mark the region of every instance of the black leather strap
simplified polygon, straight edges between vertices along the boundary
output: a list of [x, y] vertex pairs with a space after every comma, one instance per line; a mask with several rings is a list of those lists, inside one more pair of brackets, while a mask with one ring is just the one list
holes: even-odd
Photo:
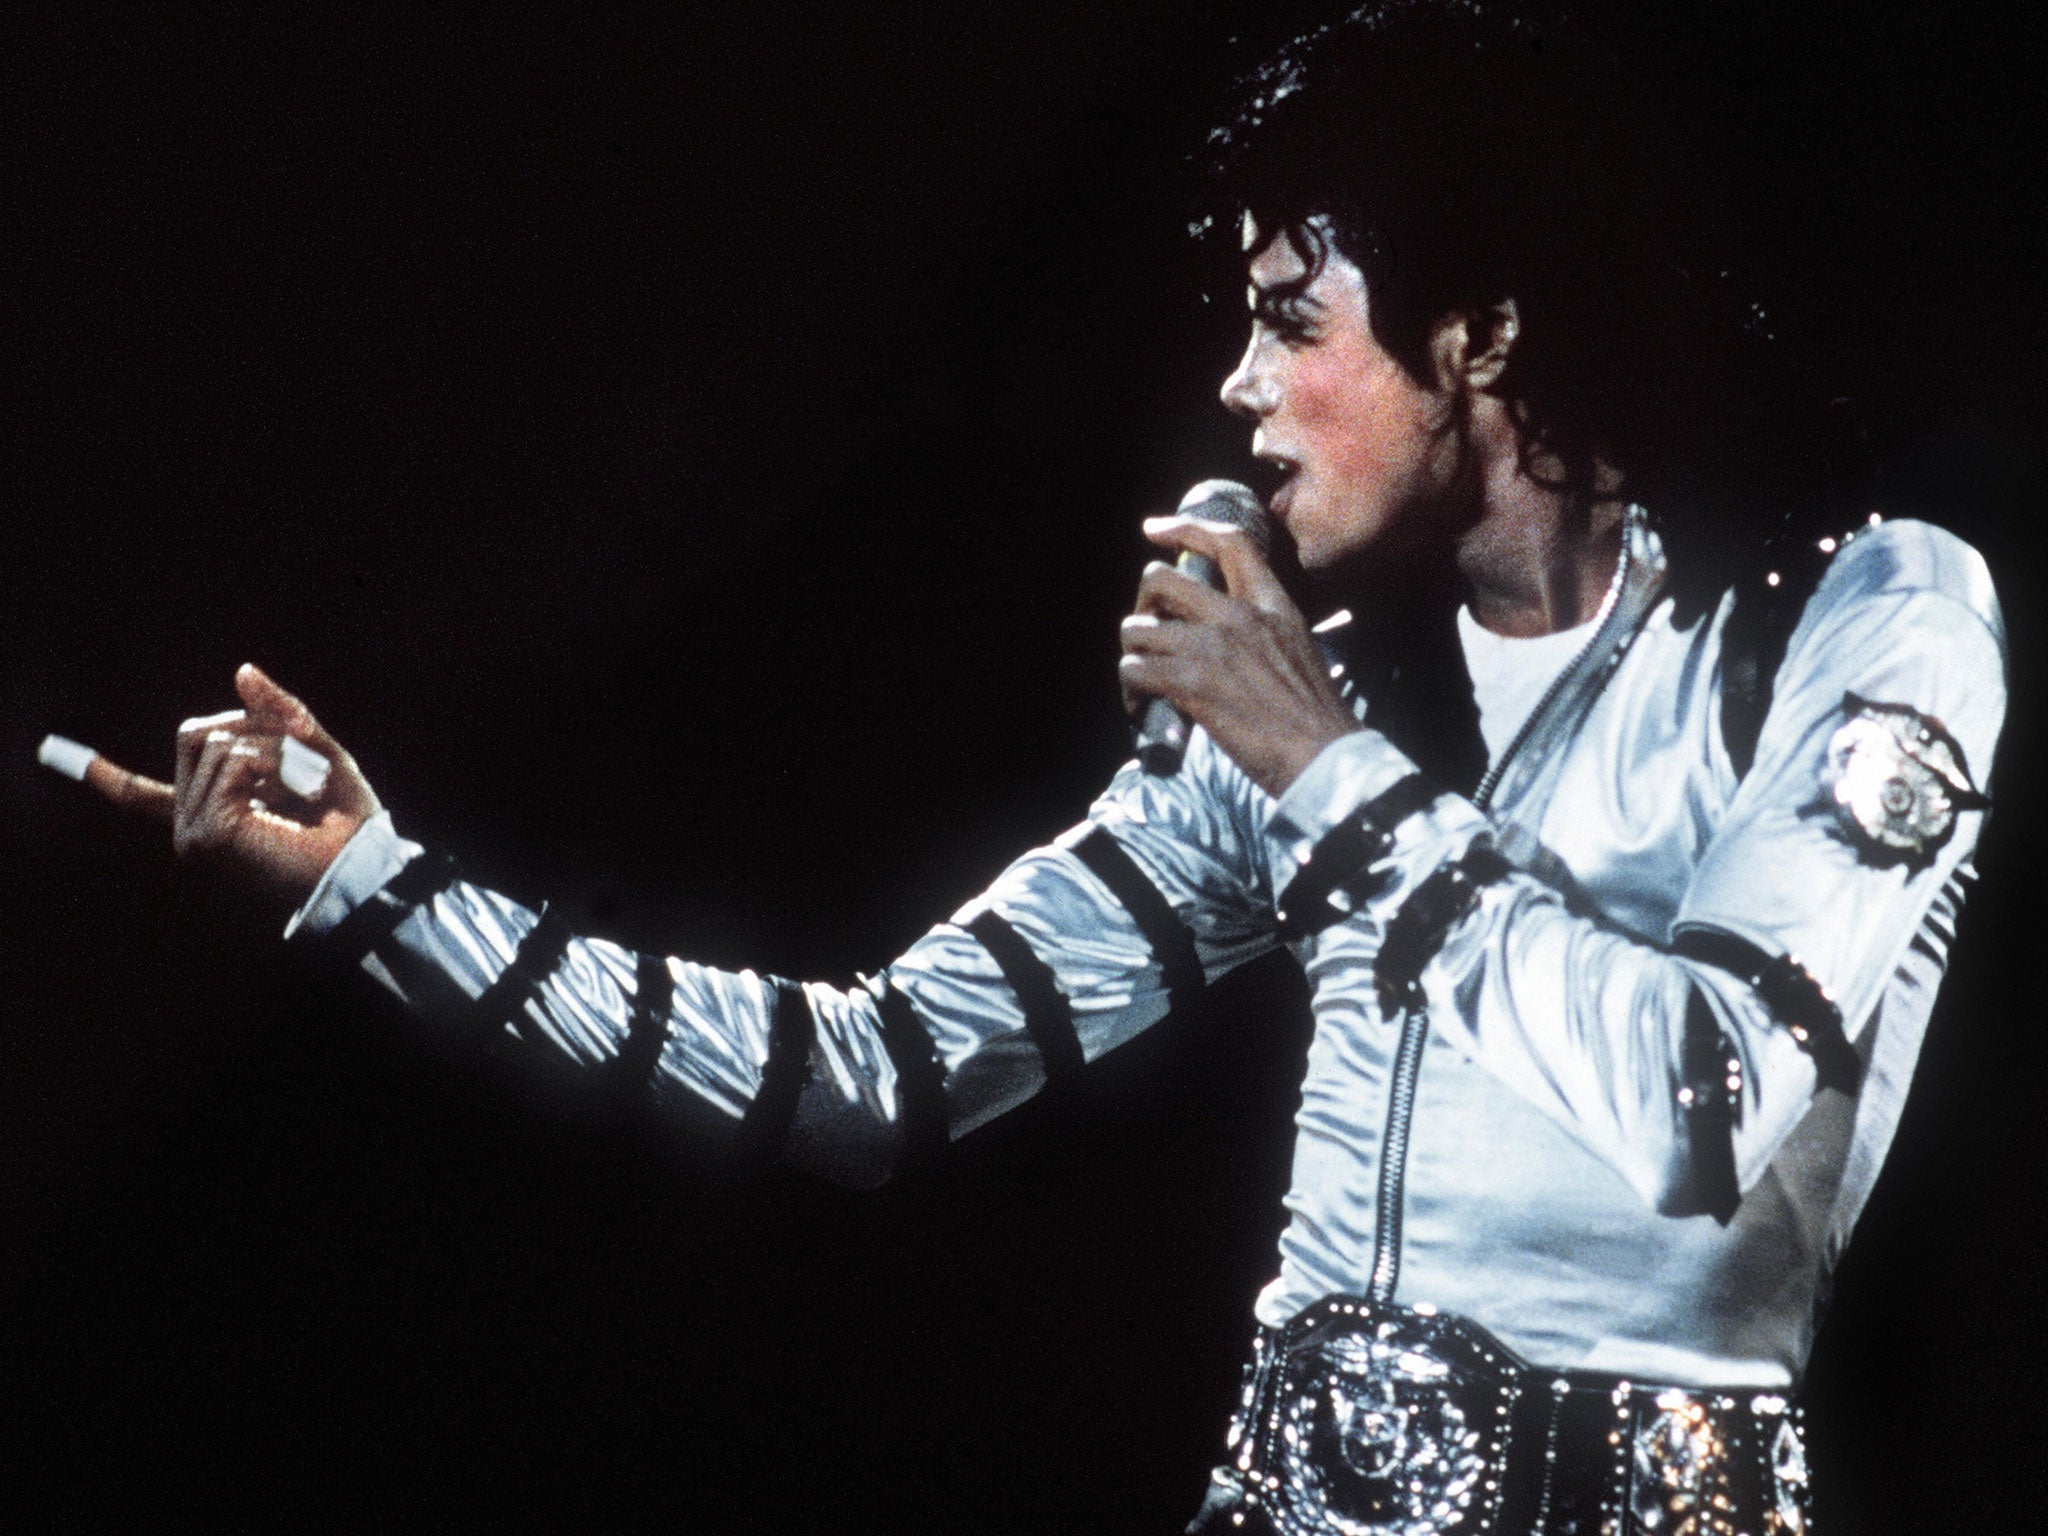
[[1144, 936], [1161, 970], [1171, 1007], [1180, 1010], [1199, 998], [1206, 989], [1206, 977], [1192, 936], [1178, 918], [1169, 902], [1145, 875], [1132, 857], [1106, 829], [1097, 826], [1072, 847], [1075, 856], [1112, 892]]
[[1331, 904], [1330, 897], [1357, 874], [1385, 857], [1392, 850], [1395, 830], [1405, 819], [1432, 804], [1440, 791], [1421, 773], [1411, 773], [1396, 781], [1388, 790], [1346, 816], [1319, 839], [1305, 862], [1280, 897], [1275, 913], [1283, 939], [1293, 941], [1340, 921], [1349, 912]]
[[1767, 574], [1755, 571], [1734, 586], [1734, 602], [1723, 628], [1719, 674], [1722, 739], [1737, 778], [1745, 776], [1752, 765], [1762, 726], [1773, 701], [1777, 672], [1783, 663], [1790, 636], [1825, 570], [1837, 541], [1829, 540], [1825, 550], [1812, 541], [1786, 545], [1767, 558], [1777, 569]]
[[1860, 1083], [1863, 1065], [1846, 1037], [1841, 1011], [1815, 979], [1791, 955], [1774, 955], [1728, 931], [1703, 925], [1687, 927], [1677, 934], [1671, 947], [1678, 955], [1731, 973], [1749, 984], [1765, 1007], [1813, 1060], [1819, 1084], [1853, 1095]]
[[460, 1027], [480, 1040], [488, 1040], [508, 1023], [515, 1023], [536, 989], [560, 961], [573, 934], [554, 906], [544, 906], [533, 928], [522, 938], [511, 962], [469, 1006], [467, 1018]]
[[329, 932], [307, 940], [307, 950], [323, 964], [340, 969], [357, 965], [380, 945], [416, 906], [451, 885], [459, 874], [454, 858], [439, 849], [424, 849], [388, 880], [379, 892], [346, 914]]
[[949, 1115], [944, 1093], [945, 1071], [929, 1035], [906, 996], [885, 979], [878, 1001], [881, 1037], [895, 1069], [902, 1110], [903, 1148], [898, 1173], [917, 1172], [929, 1166], [945, 1149], [949, 1140]]
[[755, 1165], [769, 1162], [781, 1151], [797, 1109], [801, 1091], [809, 1079], [816, 1025], [808, 999], [799, 983], [780, 978], [769, 979], [774, 999], [769, 1045], [758, 1088], [741, 1121], [730, 1149], [736, 1162]]
[[964, 926], [989, 952], [1020, 1001], [1026, 1030], [1041, 1053], [1049, 1084], [1062, 1085], [1074, 1079], [1086, 1064], [1068, 1001], [1058, 986], [1055, 974], [1013, 927], [992, 909], [985, 909]]
[[1420, 973], [1439, 949], [1450, 930], [1477, 905], [1483, 887], [1504, 877], [1512, 866], [1490, 847], [1476, 845], [1459, 858], [1441, 865], [1409, 894], [1389, 922], [1375, 965], [1375, 982], [1384, 1014], [1418, 1003]]
[[1673, 1216], [1710, 1215], [1724, 1225], [1732, 1218], [1740, 1199], [1733, 1149], [1733, 1130], [1740, 1117], [1741, 1061], [1729, 1043], [1709, 1002], [1695, 988], [1689, 995], [1681, 1045], [1679, 1115], [1686, 1142], [1683, 1177], [1660, 1204], [1660, 1213]]
[[622, 1100], [634, 1097], [644, 1090], [658, 1062], [668, 1034], [668, 1023], [673, 1001], [674, 980], [665, 957], [644, 952], [637, 957], [635, 994], [629, 1021], [628, 1035], [610, 1069], [617, 1094]]

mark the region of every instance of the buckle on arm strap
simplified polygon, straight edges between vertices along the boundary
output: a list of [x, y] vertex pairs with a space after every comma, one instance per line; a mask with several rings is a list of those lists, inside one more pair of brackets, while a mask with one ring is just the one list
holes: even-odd
[[1790, 955], [1772, 955], [1751, 942], [1725, 930], [1707, 926], [1686, 927], [1675, 936], [1671, 948], [1679, 956], [1726, 971], [1747, 983], [1772, 1015], [1813, 1060], [1820, 1085], [1854, 1095], [1861, 1081], [1862, 1064], [1847, 1038], [1840, 1009], [1812, 975]]
[[1315, 843], [1309, 856], [1280, 897], [1275, 913], [1282, 939], [1293, 942], [1342, 920], [1349, 912], [1329, 900], [1343, 884], [1391, 853], [1398, 825], [1436, 800], [1439, 791], [1423, 774], [1413, 772], [1396, 781], [1389, 789], [1344, 817]]
[[1430, 959], [1438, 952], [1451, 929], [1478, 905], [1482, 888], [1503, 878], [1512, 866], [1492, 848], [1476, 844], [1459, 857], [1438, 867], [1411, 892], [1389, 922], [1375, 964], [1375, 982], [1384, 1014], [1419, 1002], [1420, 976]]

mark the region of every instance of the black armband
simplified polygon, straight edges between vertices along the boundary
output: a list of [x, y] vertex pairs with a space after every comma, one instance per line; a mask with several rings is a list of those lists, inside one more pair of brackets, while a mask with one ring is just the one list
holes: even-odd
[[1019, 1000], [1026, 1030], [1041, 1054], [1049, 1085], [1064, 1085], [1080, 1073], [1085, 1060], [1067, 998], [1059, 989], [1055, 974], [1012, 926], [991, 908], [985, 909], [963, 927], [992, 955]]
[[1449, 932], [1478, 905], [1483, 887], [1504, 877], [1512, 866], [1489, 846], [1475, 845], [1459, 858], [1441, 865], [1411, 892], [1389, 922], [1375, 964], [1375, 982], [1383, 1014], [1420, 1003], [1420, 974], [1442, 945]]
[[441, 850], [427, 848], [398, 870], [378, 892], [343, 916], [335, 926], [324, 934], [306, 936], [305, 949], [319, 964], [339, 970], [355, 966], [376, 950], [414, 909], [454, 883], [458, 873], [455, 859]]
[[1680, 1080], [1675, 1092], [1684, 1147], [1683, 1172], [1659, 1207], [1660, 1214], [1679, 1217], [1706, 1214], [1725, 1226], [1739, 1205], [1740, 1193], [1733, 1151], [1733, 1131], [1741, 1116], [1742, 1063], [1722, 1030], [1711, 1005], [1697, 988], [1690, 990], [1681, 1044]]
[[809, 1078], [816, 1025], [810, 1004], [799, 982], [770, 978], [773, 1004], [769, 1043], [758, 1086], [736, 1132], [730, 1150], [735, 1161], [743, 1165], [759, 1165], [772, 1160], [780, 1152], [795, 1116], [801, 1092]]
[[945, 1070], [930, 1036], [907, 997], [885, 976], [877, 1001], [882, 1041], [895, 1069], [901, 1117], [903, 1143], [897, 1173], [923, 1172], [946, 1148], [949, 1141], [949, 1115], [944, 1092]]
[[641, 1094], [652, 1076], [668, 1037], [668, 1023], [673, 1001], [674, 979], [665, 956], [643, 953], [637, 957], [635, 995], [629, 1019], [628, 1034], [608, 1069], [613, 1091], [622, 1102]]
[[1177, 917], [1169, 901], [1146, 876], [1132, 857], [1105, 828], [1095, 827], [1070, 850], [1097, 877], [1123, 907], [1146, 940], [1160, 969], [1171, 1009], [1181, 1010], [1199, 998], [1206, 989], [1206, 977], [1192, 935]]
[[560, 961], [574, 935], [556, 907], [546, 905], [534, 925], [521, 940], [510, 963], [468, 1007], [467, 1016], [458, 1027], [481, 1042], [489, 1040], [508, 1023], [514, 1025], [539, 986]]
[[1411, 773], [1340, 821], [1319, 839], [1305, 862], [1280, 897], [1275, 913], [1282, 937], [1290, 942], [1316, 932], [1347, 917], [1356, 904], [1339, 907], [1331, 900], [1350, 880], [1391, 853], [1398, 825], [1436, 800], [1439, 790], [1420, 773]]
[[1677, 955], [1731, 973], [1747, 983], [1767, 1010], [1814, 1062], [1818, 1084], [1853, 1095], [1861, 1082], [1862, 1064], [1847, 1038], [1840, 1009], [1810, 973], [1789, 955], [1772, 956], [1756, 945], [1722, 929], [1696, 925], [1680, 931], [1671, 947]]

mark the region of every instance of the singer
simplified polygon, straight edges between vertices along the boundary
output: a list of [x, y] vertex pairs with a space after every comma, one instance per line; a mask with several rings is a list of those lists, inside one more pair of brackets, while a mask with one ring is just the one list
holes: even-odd
[[[1599, 28], [1542, 14], [1396, 1], [1305, 36], [1252, 76], [1208, 147], [1217, 234], [1238, 244], [1251, 336], [1220, 398], [1249, 428], [1273, 533], [1203, 516], [1208, 499], [1146, 526], [1161, 552], [1209, 561], [1221, 585], [1162, 562], [1146, 569], [1122, 633], [1121, 685], [1134, 714], [1163, 699], [1191, 723], [1182, 760], [1127, 765], [1068, 834], [1026, 855], [897, 959], [847, 989], [633, 953], [465, 880], [451, 854], [414, 843], [308, 707], [251, 666], [235, 677], [242, 709], [187, 723], [170, 787], [100, 764], [87, 778], [123, 804], [168, 815], [177, 845], [290, 897], [289, 942], [362, 966], [441, 1030], [568, 1064], [676, 1132], [861, 1187], [880, 1183], [1120, 1046], [1243, 961], [1284, 946], [1306, 971], [1315, 1009], [1283, 1238], [1256, 1313], [1240, 1404], [1193, 1531], [1306, 1533], [1806, 1531], [1811, 1509], [1797, 1393], [1831, 1275], [1891, 1143], [1970, 873], [2005, 702], [2004, 630], [1983, 560], [1935, 527], [1841, 509], [1801, 476], [1815, 418], [1719, 239], [1728, 184], [1699, 152], [1700, 115]], [[280, 781], [286, 740], [317, 750], [332, 768], [311, 802]]]

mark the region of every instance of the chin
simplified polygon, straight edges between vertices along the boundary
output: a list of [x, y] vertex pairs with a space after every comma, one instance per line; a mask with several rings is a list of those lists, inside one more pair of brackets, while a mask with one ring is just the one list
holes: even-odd
[[1357, 540], [1319, 542], [1302, 551], [1299, 561], [1305, 596], [1318, 605], [1359, 607], [1381, 611], [1432, 607], [1455, 592], [1455, 566], [1440, 551], [1413, 541], [1375, 537]]

